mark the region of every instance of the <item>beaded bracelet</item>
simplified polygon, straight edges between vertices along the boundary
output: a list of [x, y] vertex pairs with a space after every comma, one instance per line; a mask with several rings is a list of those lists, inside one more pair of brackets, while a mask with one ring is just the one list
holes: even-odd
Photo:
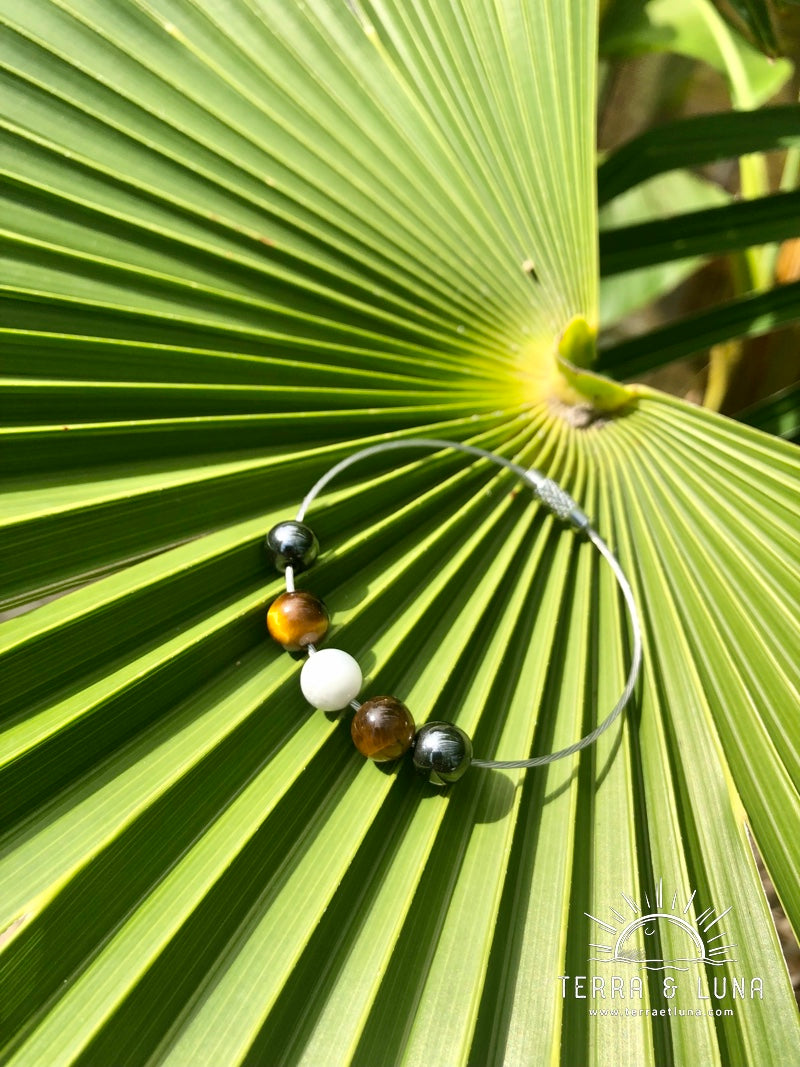
[[[612, 724], [630, 699], [640, 670], [642, 658], [641, 627], [632, 589], [616, 558], [573, 499], [559, 485], [535, 469], [527, 469], [489, 451], [457, 442], [423, 438], [383, 442], [350, 455], [327, 471], [305, 496], [294, 520], [280, 522], [270, 530], [265, 543], [277, 569], [284, 573], [286, 589], [270, 606], [266, 623], [271, 636], [288, 651], [309, 653], [300, 673], [300, 688], [310, 704], [323, 711], [338, 711], [350, 706], [356, 711], [351, 723], [351, 736], [358, 751], [375, 762], [393, 761], [411, 749], [414, 766], [437, 786], [458, 780], [470, 766], [486, 768], [528, 768], [554, 762], [592, 744]], [[632, 653], [628, 677], [620, 697], [610, 714], [591, 732], [570, 746], [544, 756], [517, 760], [485, 760], [472, 758], [472, 740], [453, 722], [429, 721], [417, 729], [410, 710], [393, 696], [378, 696], [362, 702], [357, 699], [364, 678], [356, 659], [337, 648], [316, 649], [330, 625], [326, 605], [311, 593], [295, 590], [294, 575], [312, 565], [320, 551], [316, 535], [303, 521], [311, 502], [339, 473], [363, 458], [386, 451], [407, 448], [452, 449], [489, 460], [514, 472], [547, 508], [595, 546], [612, 569], [627, 606], [632, 630]]]

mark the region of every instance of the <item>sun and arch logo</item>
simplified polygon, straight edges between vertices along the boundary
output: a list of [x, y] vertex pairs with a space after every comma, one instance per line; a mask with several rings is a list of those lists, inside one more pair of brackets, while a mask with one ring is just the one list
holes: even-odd
[[737, 961], [730, 954], [737, 946], [727, 942], [727, 933], [718, 925], [733, 910], [731, 905], [718, 913], [715, 907], [708, 907], [691, 922], [686, 917], [696, 897], [695, 889], [684, 903], [674, 891], [668, 911], [663, 908], [663, 881], [659, 880], [652, 905], [648, 895], [644, 894], [643, 903], [638, 903], [629, 895], [621, 893], [627, 915], [615, 907], [608, 907], [614, 923], [602, 919], [589, 913], [583, 913], [607, 935], [610, 943], [593, 942], [589, 945], [599, 954], [589, 958], [595, 962], [635, 965], [650, 970], [688, 971], [692, 965], [703, 964], [718, 966]]
[[696, 1001], [732, 999], [763, 999], [762, 979], [731, 973], [737, 961], [737, 945], [727, 932], [733, 908], [710, 905], [698, 911], [697, 892], [664, 894], [663, 878], [659, 880], [655, 890], [636, 899], [633, 894], [621, 892], [620, 899], [599, 915], [585, 912], [595, 938], [587, 943], [590, 953], [586, 960], [594, 965], [592, 975], [559, 975], [563, 998], [639, 1000], [653, 994], [652, 979], [648, 980], [644, 972], [663, 972], [661, 995], [669, 1002], [679, 993]]

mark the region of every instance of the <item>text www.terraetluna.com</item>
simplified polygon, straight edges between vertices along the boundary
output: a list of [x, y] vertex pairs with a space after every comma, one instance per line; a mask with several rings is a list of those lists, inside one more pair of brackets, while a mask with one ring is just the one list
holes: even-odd
[[656, 1009], [636, 1008], [626, 1008], [613, 1009], [589, 1008], [589, 1015], [593, 1017], [639, 1017], [646, 1016], [655, 1017], [659, 1016], [664, 1017], [668, 1016], [685, 1017], [729, 1017], [734, 1015], [734, 1010], [730, 1008], [686, 1009], [673, 1007]]

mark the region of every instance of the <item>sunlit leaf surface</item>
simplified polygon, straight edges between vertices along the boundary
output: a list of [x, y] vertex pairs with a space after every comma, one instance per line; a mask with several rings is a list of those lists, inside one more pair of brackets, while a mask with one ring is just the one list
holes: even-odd
[[[747, 837], [755, 838], [791, 920], [797, 924], [798, 457], [791, 445], [645, 391], [618, 414], [596, 418], [559, 383], [554, 341], [576, 314], [597, 321], [597, 266], [593, 144], [595, 12], [586, 2], [353, 3], [3, 0], [6, 287], [3, 590], [12, 618], [2, 626], [2, 1043], [10, 1064], [446, 1064], [791, 1062], [798, 1040], [794, 1001]], [[265, 639], [263, 613], [282, 585], [262, 553], [263, 535], [337, 458], [380, 438], [423, 435], [472, 441], [547, 470], [592, 514], [631, 576], [644, 620], [647, 661], [637, 698], [621, 722], [581, 755], [530, 773], [473, 771], [446, 793], [418, 781], [407, 763], [385, 774], [352, 750], [347, 718], [307, 708], [296, 685], [300, 664]], [[330, 643], [359, 657], [367, 694], [396, 693], [417, 716], [457, 720], [483, 757], [544, 753], [579, 738], [613, 704], [625, 674], [630, 637], [610, 572], [506, 475], [456, 453], [369, 460], [329, 490], [309, 514], [324, 554], [299, 584], [322, 595], [334, 616]], [[634, 914], [622, 893], [639, 908], [678, 909], [699, 928], [719, 913], [736, 952], [724, 966], [692, 960], [673, 1000], [633, 952], [615, 964], [589, 962], [602, 931], [586, 912], [617, 930]], [[584, 1000], [574, 976], [607, 977], [624, 969], [626, 1000]], [[591, 1007], [635, 1009], [636, 1016], [595, 1017]], [[641, 1013], [670, 1007], [700, 1012], [696, 1017]], [[664, 928], [657, 951], [677, 951]], [[748, 994], [732, 1001], [734, 977]]]

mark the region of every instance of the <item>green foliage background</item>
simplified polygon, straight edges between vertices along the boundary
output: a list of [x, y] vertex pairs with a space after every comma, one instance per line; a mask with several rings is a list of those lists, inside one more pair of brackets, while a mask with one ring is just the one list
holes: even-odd
[[[457, 4], [135, 0], [2, 0], [5, 192], [3, 555], [6, 608], [54, 598], [2, 626], [1, 1038], [7, 1063], [389, 1064], [790, 1062], [798, 1040], [796, 1008], [749, 842], [755, 840], [795, 930], [798, 922], [798, 450], [784, 442], [643, 388], [618, 389], [555, 360], [555, 342], [575, 315], [597, 324], [598, 263], [594, 143], [596, 16], [593, 3], [465, 0]], [[262, 536], [334, 461], [375, 440], [424, 435], [470, 441], [546, 470], [593, 514], [630, 575], [645, 619], [646, 669], [633, 707], [590, 751], [532, 774], [473, 772], [447, 793], [419, 783], [407, 765], [385, 774], [352, 751], [347, 720], [306, 708], [297, 688], [298, 663], [265, 641], [263, 612], [282, 584], [263, 556]], [[417, 717], [457, 720], [483, 756], [546, 752], [576, 740], [613, 702], [625, 676], [629, 635], [612, 580], [590, 551], [538, 510], [511, 478], [453, 454], [369, 461], [311, 512], [325, 555], [300, 584], [323, 595], [333, 612], [331, 643], [358, 656], [369, 693], [396, 692]], [[607, 971], [591, 961], [592, 915], [608, 920], [624, 901], [686, 903], [694, 890], [692, 917], [716, 907], [735, 946], [735, 963], [683, 975], [674, 1007], [713, 1006], [715, 977], [761, 977], [764, 997], [735, 1001], [733, 1016], [597, 1018], [558, 979]], [[668, 1007], [657, 973], [645, 976], [641, 1009]]]

